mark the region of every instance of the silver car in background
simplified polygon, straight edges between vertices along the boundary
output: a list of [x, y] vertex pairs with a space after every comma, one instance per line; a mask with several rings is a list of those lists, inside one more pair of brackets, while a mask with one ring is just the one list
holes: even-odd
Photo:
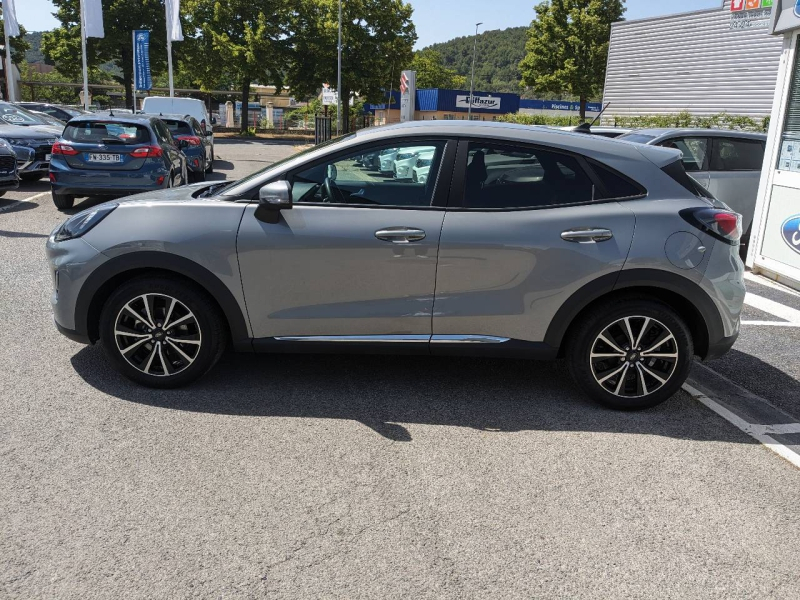
[[[682, 386], [695, 355], [707, 360], [728, 352], [737, 337], [744, 294], [742, 263], [737, 254], [742, 221], [684, 172], [679, 151], [542, 128], [483, 122], [425, 121], [364, 130], [301, 153], [236, 182], [197, 185], [144, 194], [90, 208], [59, 225], [47, 240], [56, 327], [69, 338], [86, 343], [101, 341], [113, 366], [143, 385], [166, 388], [188, 384], [210, 370], [227, 345], [240, 352], [379, 352], [553, 359], [564, 357], [577, 384], [592, 398], [618, 409], [641, 409], [666, 400]], [[383, 178], [364, 157], [392, 147], [433, 152], [426, 182]]]
[[724, 202], [743, 217], [743, 234], [741, 244], [744, 256], [749, 242], [766, 144], [766, 134], [720, 129], [640, 129], [622, 136], [617, 139], [634, 142], [679, 149], [682, 153], [684, 169], [716, 198]]

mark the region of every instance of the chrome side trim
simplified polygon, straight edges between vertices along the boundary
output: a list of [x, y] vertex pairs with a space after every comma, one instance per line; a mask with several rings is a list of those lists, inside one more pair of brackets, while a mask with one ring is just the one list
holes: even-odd
[[481, 335], [433, 335], [431, 338], [431, 343], [462, 343], [471, 344], [475, 343], [482, 344], [496, 344], [508, 342], [509, 338]]
[[274, 339], [278, 341], [295, 342], [341, 342], [364, 343], [421, 343], [427, 343], [431, 336], [427, 335], [363, 335], [359, 336], [346, 335], [342, 336], [289, 336], [275, 337]]

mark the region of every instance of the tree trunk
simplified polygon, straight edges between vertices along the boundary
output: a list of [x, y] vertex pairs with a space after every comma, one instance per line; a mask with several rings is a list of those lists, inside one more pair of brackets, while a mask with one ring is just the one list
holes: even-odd
[[250, 79], [246, 79], [242, 84], [242, 101], [241, 121], [240, 130], [242, 133], [246, 133], [248, 129], [249, 107], [249, 101], [250, 87], [251, 83]]
[[136, 107], [133, 106], [133, 60], [132, 49], [126, 47], [121, 49], [122, 82], [125, 94], [125, 106], [134, 108], [134, 113]]
[[580, 96], [580, 117], [581, 121], [585, 121], [586, 119], [586, 114], [587, 100], [585, 96]]
[[344, 88], [341, 92], [342, 112], [342, 134], [350, 133], [350, 104], [349, 106], [350, 93], [351, 93], [349, 89]]

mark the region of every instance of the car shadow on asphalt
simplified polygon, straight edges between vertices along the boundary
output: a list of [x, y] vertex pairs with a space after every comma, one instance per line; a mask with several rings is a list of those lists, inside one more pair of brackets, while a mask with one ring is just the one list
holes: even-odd
[[49, 192], [51, 188], [49, 181], [46, 177], [44, 179], [33, 181], [20, 181], [19, 191], [27, 193], [36, 193]]
[[464, 427], [496, 434], [533, 430], [626, 433], [718, 442], [755, 443], [750, 438], [708, 412], [708, 419], [698, 418], [699, 405], [683, 392], [657, 408], [639, 412], [616, 412], [590, 401], [573, 385], [564, 363], [470, 358], [367, 355], [260, 355], [227, 353], [209, 374], [185, 389], [155, 390], [136, 385], [113, 370], [99, 345], [83, 348], [71, 358], [74, 369], [89, 385], [115, 398], [163, 409], [253, 417], [286, 417], [353, 420], [362, 423], [388, 440], [400, 442], [412, 441], [411, 431], [403, 424]]

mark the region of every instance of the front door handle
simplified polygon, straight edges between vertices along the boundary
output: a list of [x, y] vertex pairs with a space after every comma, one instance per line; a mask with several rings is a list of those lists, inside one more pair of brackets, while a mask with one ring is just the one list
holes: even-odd
[[613, 238], [613, 234], [611, 230], [603, 228], [579, 228], [562, 232], [561, 238], [566, 241], [586, 244], [607, 241]]
[[375, 231], [375, 237], [381, 240], [399, 244], [405, 244], [420, 241], [426, 238], [426, 234], [424, 230], [407, 227], [391, 227]]

